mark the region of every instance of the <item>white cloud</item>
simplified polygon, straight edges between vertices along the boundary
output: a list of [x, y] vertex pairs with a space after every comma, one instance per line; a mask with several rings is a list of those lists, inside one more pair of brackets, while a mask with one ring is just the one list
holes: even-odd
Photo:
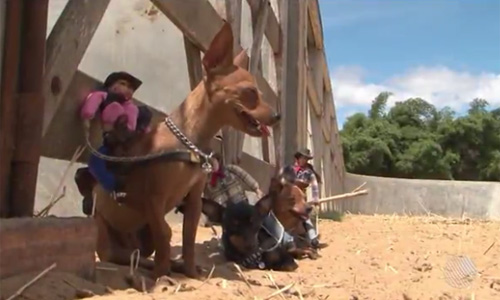
[[441, 66], [415, 68], [404, 73], [396, 75], [380, 83], [371, 83], [364, 80], [363, 76], [365, 72], [362, 68], [355, 66], [344, 66], [336, 69], [332, 75], [332, 83], [336, 105], [340, 107], [353, 106], [369, 106], [371, 102], [380, 92], [389, 91], [394, 94], [389, 100], [389, 107], [397, 101], [402, 101], [412, 97], [420, 97], [440, 108], [448, 106], [458, 111], [465, 106], [474, 98], [484, 98], [493, 106], [500, 106], [500, 74], [490, 73], [475, 74], [457, 71]]

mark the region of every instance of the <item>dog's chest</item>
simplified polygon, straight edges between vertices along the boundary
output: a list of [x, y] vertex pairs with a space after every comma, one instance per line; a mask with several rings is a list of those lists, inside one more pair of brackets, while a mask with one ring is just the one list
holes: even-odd
[[168, 179], [163, 182], [163, 187], [166, 188], [168, 187], [168, 191], [170, 191], [172, 197], [179, 201], [183, 198], [198, 184], [204, 184], [199, 182], [201, 181], [205, 182], [206, 174], [202, 170], [200, 166], [191, 165], [187, 164], [179, 164], [174, 168], [172, 168], [170, 172], [163, 178]]

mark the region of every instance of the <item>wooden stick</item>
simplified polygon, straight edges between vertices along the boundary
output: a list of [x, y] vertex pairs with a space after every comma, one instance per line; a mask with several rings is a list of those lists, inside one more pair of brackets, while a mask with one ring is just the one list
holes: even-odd
[[493, 241], [493, 242], [487, 249], [483, 254], [484, 255], [486, 255], [493, 246], [495, 245], [496, 241]]
[[99, 266], [94, 267], [98, 270], [114, 271], [118, 271], [118, 268], [109, 267]]
[[352, 192], [356, 192], [360, 190], [361, 190], [361, 188], [365, 186], [367, 182], [365, 182], [359, 186], [352, 191]]
[[7, 300], [12, 300], [21, 295], [26, 289], [32, 285], [37, 281], [44, 276], [50, 271], [56, 267], [57, 265], [58, 264], [54, 263], [52, 265], [45, 269], [39, 274], [31, 280], [16, 291], [13, 295], [6, 299]]
[[267, 300], [272, 298], [278, 295], [279, 295], [293, 287], [295, 284], [295, 282], [286, 286], [279, 290], [274, 292], [268, 296], [264, 298], [263, 299], [263, 300]]
[[319, 234], [319, 216], [321, 211], [321, 207], [319, 204], [315, 209], [316, 214], [315, 219], [315, 228], [317, 236], [319, 236], [320, 232]]
[[233, 263], [234, 267], [236, 268], [238, 272], [245, 282], [246, 284], [252, 292], [253, 294], [253, 289], [251, 285], [246, 278], [243, 273], [240, 267], [235, 263]]
[[[63, 187], [64, 182], [68, 175], [70, 168], [75, 164], [77, 160], [84, 152], [85, 148], [80, 145], [75, 151], [69, 163], [66, 167], [62, 177], [61, 177], [55, 190], [53, 192], [49, 204], [34, 217], [41, 217], [45, 216], [49, 213], [51, 208], [65, 196], [66, 189], [65, 186]], [[63, 189], [61, 194], [58, 193], [62, 187]]]
[[359, 190], [359, 191], [342, 194], [324, 198], [318, 200], [317, 204], [319, 204], [327, 202], [332, 201], [349, 198], [355, 197], [360, 195], [364, 195], [368, 194], [368, 190]]
[[[138, 268], [140, 257], [140, 250], [138, 249], [136, 249], [131, 253], [130, 258], [130, 266], [129, 275], [132, 276], [134, 275], [134, 271]], [[136, 258], [136, 260], [133, 259]], [[135, 261], [135, 265], [134, 263]]]
[[[275, 281], [271, 273], [267, 273], [267, 275], [271, 282], [274, 286], [276, 289], [277, 290], [279, 291], [279, 287]], [[279, 294], [282, 299], [285, 300], [287, 299], [281, 294]]]
[[49, 213], [53, 206], [66, 196], [66, 186], [64, 186], [63, 189], [62, 193], [60, 194], [58, 198], [51, 202], [44, 208], [35, 215], [35, 217], [44, 217], [48, 216]]
[[296, 288], [298, 295], [298, 296], [300, 300], [304, 300], [304, 298], [300, 289], [300, 287], [298, 287]]
[[207, 277], [202, 283], [202, 284], [195, 289], [198, 289], [200, 288], [208, 282], [208, 280], [210, 280], [212, 276], [215, 269], [215, 264], [213, 264], [212, 268]]

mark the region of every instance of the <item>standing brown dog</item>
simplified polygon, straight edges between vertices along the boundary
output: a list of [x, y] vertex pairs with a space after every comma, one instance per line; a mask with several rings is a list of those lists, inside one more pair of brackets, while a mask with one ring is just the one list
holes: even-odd
[[[170, 248], [171, 228], [165, 221], [165, 214], [184, 201], [184, 210], [182, 253], [184, 261], [183, 270], [188, 277], [196, 277], [198, 274], [195, 262], [195, 239], [202, 206], [201, 195], [205, 184], [206, 176], [199, 164], [195, 164], [177, 159], [157, 159], [133, 167], [126, 179], [126, 196], [121, 206], [107, 195], [100, 186], [96, 187], [97, 196], [95, 217], [99, 227], [97, 251], [101, 260], [123, 264], [128, 263], [131, 252], [136, 248], [140, 248], [145, 258], [155, 249], [154, 264], [154, 273], [155, 277], [167, 274], [171, 271]], [[168, 119], [178, 128], [183, 136], [200, 150], [207, 154], [211, 140], [223, 126], [229, 126], [255, 137], [259, 137], [268, 134], [267, 126], [271, 126], [278, 122], [280, 117], [262, 98], [254, 77], [246, 70], [249, 61], [242, 51], [233, 61], [233, 36], [230, 24], [226, 21], [211, 43], [202, 61], [206, 74], [204, 78], [179, 107], [173, 111], [165, 123], [161, 122], [149, 133], [139, 138], [128, 147], [125, 156], [140, 156], [168, 150], [186, 149], [185, 143], [171, 128], [166, 126]]]

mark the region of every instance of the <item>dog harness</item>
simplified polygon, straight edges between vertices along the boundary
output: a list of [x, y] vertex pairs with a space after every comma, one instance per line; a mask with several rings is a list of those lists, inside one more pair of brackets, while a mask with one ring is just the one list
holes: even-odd
[[243, 259], [240, 263], [243, 266], [248, 269], [265, 269], [266, 266], [262, 258], [264, 253], [273, 251], [278, 247], [282, 245], [284, 236], [285, 230], [272, 211], [271, 211], [268, 216], [264, 221], [259, 232], [259, 246], [256, 252], [255, 252]]

